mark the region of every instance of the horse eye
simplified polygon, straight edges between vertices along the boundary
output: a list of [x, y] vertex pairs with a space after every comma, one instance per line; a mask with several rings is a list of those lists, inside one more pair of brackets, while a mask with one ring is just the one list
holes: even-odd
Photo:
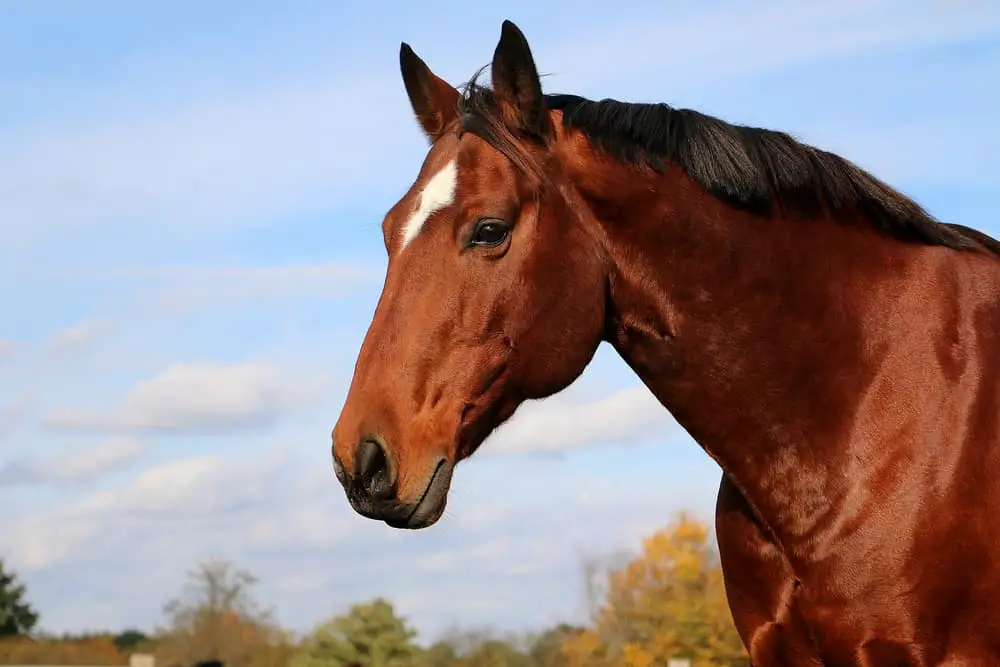
[[509, 226], [500, 220], [482, 220], [476, 227], [469, 241], [469, 246], [494, 247], [499, 245], [505, 241], [509, 233]]

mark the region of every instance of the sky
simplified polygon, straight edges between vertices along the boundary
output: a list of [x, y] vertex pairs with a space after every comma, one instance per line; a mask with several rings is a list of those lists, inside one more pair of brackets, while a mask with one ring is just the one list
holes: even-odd
[[804, 141], [841, 154], [915, 198], [940, 218], [1000, 235], [1000, 4], [986, 0], [845, 0], [835, 3], [760, 0], [512, 2], [397, 2], [122, 0], [95, 2], [7, 0], [0, 5], [0, 360], [0, 557], [22, 577], [48, 631], [152, 627], [164, 621], [162, 607], [201, 560], [226, 558], [260, 577], [257, 595], [286, 627], [301, 631], [378, 594], [391, 599], [428, 640], [453, 626], [518, 631], [585, 618], [582, 560], [637, 549], [642, 538], [684, 510], [711, 521], [720, 471], [605, 345], [577, 383], [555, 397], [527, 405], [457, 472], [446, 518], [427, 531], [397, 531], [353, 514], [331, 471], [330, 436], [380, 289], [386, 262], [379, 226], [385, 213], [411, 185], [426, 152], [398, 72], [399, 42], [407, 41], [438, 75], [458, 85], [489, 61], [505, 17], [525, 31], [548, 91], [686, 106], [732, 121], [788, 131]]

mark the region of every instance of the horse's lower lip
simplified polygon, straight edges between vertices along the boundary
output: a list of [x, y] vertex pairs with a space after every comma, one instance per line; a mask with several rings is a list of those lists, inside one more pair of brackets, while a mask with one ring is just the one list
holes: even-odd
[[415, 505], [412, 512], [404, 519], [388, 519], [384, 522], [392, 528], [413, 530], [425, 528], [434, 524], [442, 514], [446, 503], [452, 470], [451, 466], [446, 459], [442, 459], [437, 466], [420, 498]]

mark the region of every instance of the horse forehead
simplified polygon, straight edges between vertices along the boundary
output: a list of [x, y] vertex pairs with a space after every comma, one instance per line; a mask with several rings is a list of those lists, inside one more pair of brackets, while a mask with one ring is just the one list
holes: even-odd
[[439, 163], [429, 170], [430, 177], [415, 185], [416, 194], [412, 206], [408, 211], [401, 231], [402, 239], [401, 247], [405, 248], [420, 233], [428, 219], [436, 212], [452, 204], [455, 199], [458, 181], [457, 155], [451, 154], [443, 164]]
[[463, 181], [462, 194], [466, 197], [485, 193], [489, 196], [495, 196], [509, 180], [506, 159], [477, 137], [470, 137], [469, 141], [461, 142], [457, 136], [446, 136], [435, 143], [422, 166], [420, 175], [405, 197], [398, 204], [393, 216], [395, 220], [403, 219], [397, 233], [401, 237], [400, 252], [418, 236], [435, 213], [455, 203], [458, 196], [460, 176]]

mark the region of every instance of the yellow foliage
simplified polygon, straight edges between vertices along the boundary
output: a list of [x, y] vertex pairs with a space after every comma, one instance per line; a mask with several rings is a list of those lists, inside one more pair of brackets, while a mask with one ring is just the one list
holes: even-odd
[[568, 641], [562, 650], [574, 667], [592, 667], [603, 664], [616, 664], [628, 667], [649, 667], [666, 664], [670, 658], [690, 658], [694, 667], [719, 667], [723, 665], [746, 665], [747, 656], [733, 624], [726, 598], [722, 573], [711, 545], [709, 527], [682, 513], [672, 524], [645, 539], [640, 554], [623, 567], [608, 573], [606, 594], [593, 627], [585, 633]]
[[596, 632], [592, 630], [588, 630], [570, 637], [563, 642], [561, 649], [562, 654], [566, 660], [567, 667], [592, 667], [605, 664], [605, 646]]
[[652, 652], [635, 643], [627, 643], [622, 648], [622, 664], [626, 667], [651, 667], [655, 661]]

